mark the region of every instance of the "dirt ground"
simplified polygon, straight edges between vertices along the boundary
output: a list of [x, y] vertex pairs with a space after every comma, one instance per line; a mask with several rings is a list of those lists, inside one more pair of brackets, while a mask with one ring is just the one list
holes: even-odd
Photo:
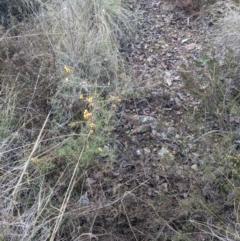
[[121, 51], [125, 58], [127, 64], [137, 80], [137, 85], [133, 85], [132, 98], [125, 99], [119, 107], [115, 117], [118, 124], [112, 134], [114, 140], [112, 147], [117, 151], [118, 155], [113, 163], [108, 161], [108, 157], [104, 157], [99, 161], [110, 167], [103, 169], [90, 169], [85, 182], [85, 189], [88, 193], [90, 202], [94, 200], [91, 207], [82, 221], [82, 229], [88, 231], [91, 224], [93, 233], [101, 240], [162, 240], [220, 240], [213, 237], [207, 226], [213, 224], [222, 228], [226, 223], [233, 224], [236, 220], [233, 214], [233, 206], [227, 201], [230, 194], [219, 189], [215, 182], [209, 179], [202, 170], [203, 158], [212, 155], [211, 144], [201, 142], [206, 133], [210, 134], [217, 130], [207, 122], [191, 124], [193, 114], [198, 108], [200, 101], [191, 95], [184, 84], [181, 69], [189, 67], [191, 62], [200, 58], [202, 49], [206, 43], [206, 36], [217, 30], [216, 18], [222, 18], [227, 5], [221, 2], [213, 6], [205, 6], [197, 10], [186, 8], [157, 0], [141, 0], [139, 1], [129, 1], [129, 8], [138, 14], [138, 29], [129, 43], [123, 43]]

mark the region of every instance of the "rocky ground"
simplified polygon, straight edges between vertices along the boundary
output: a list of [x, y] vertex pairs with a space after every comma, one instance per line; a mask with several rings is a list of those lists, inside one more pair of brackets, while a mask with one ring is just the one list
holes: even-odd
[[[129, 2], [130, 9], [138, 13], [138, 29], [134, 36], [133, 40], [123, 44], [121, 50], [129, 67], [134, 74], [138, 84], [133, 86], [132, 97], [125, 100], [119, 107], [115, 117], [118, 123], [113, 134], [114, 140], [114, 147], [117, 151], [118, 155], [114, 162], [109, 162], [107, 157], [103, 157], [102, 162], [109, 166], [104, 170], [90, 170], [85, 181], [85, 190], [89, 195], [89, 200], [99, 200], [99, 203], [93, 203], [85, 218], [82, 222], [82, 226], [89, 230], [89, 223], [92, 227], [92, 233], [98, 236], [98, 240], [197, 240], [217, 240], [206, 226], [213, 224], [221, 228], [227, 223], [234, 223], [233, 206], [227, 202], [230, 193], [220, 191], [202, 170], [203, 158], [213, 154], [211, 143], [201, 141], [207, 135], [218, 132], [218, 128], [213, 128], [215, 124], [204, 123], [192, 123], [194, 114], [201, 102], [189, 92], [183, 80], [183, 72], [195, 61], [201, 59], [202, 48], [207, 44], [206, 37], [217, 30], [217, 19], [222, 18], [227, 7], [223, 2], [211, 6], [204, 6], [198, 9], [185, 8], [158, 0], [129, 1]], [[213, 214], [212, 207], [216, 208]]]

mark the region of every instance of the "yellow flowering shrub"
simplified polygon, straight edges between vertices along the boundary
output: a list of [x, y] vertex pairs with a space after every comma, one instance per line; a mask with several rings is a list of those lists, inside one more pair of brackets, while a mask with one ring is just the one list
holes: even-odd
[[80, 93], [79, 98], [81, 100], [84, 98], [82, 93], [81, 95]]
[[88, 112], [88, 111], [86, 108], [84, 111], [84, 115], [83, 116], [85, 120], [87, 120], [91, 118], [92, 117], [92, 113]]
[[70, 67], [69, 67], [65, 65], [64, 68], [67, 73], [70, 73], [71, 71]]
[[87, 102], [90, 103], [94, 102], [93, 101], [93, 97], [91, 96], [87, 98]]

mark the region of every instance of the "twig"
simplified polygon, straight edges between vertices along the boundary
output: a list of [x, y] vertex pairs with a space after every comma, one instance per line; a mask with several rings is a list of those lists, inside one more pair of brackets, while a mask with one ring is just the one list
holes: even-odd
[[210, 131], [204, 134], [198, 138], [194, 140], [193, 139], [193, 143], [197, 142], [203, 137], [209, 134], [220, 132], [220, 130], [214, 130]]
[[38, 136], [31, 153], [30, 154], [23, 168], [23, 170], [17, 184], [16, 185], [12, 194], [13, 198], [12, 198], [14, 201], [16, 193], [19, 186], [22, 180], [24, 175], [26, 172], [28, 166], [33, 155], [37, 149], [38, 146], [40, 142], [40, 139], [42, 135], [44, 129], [50, 116], [51, 112], [52, 111], [50, 111], [47, 116], [45, 120]]

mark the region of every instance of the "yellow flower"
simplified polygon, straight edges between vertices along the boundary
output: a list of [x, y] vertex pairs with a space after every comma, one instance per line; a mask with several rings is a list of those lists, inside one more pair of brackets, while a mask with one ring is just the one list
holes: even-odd
[[75, 123], [73, 122], [71, 122], [67, 125], [71, 128], [73, 128], [75, 125]]
[[92, 98], [91, 96], [87, 98], [88, 103], [92, 103], [93, 101], [93, 96]]
[[64, 68], [67, 73], [70, 73], [71, 71], [70, 67], [69, 67], [65, 65]]
[[87, 109], [84, 110], [84, 116], [83, 114], [84, 119], [88, 119], [88, 115], [89, 113]]
[[110, 99], [113, 100], [115, 100], [115, 96], [114, 95], [110, 95]]
[[83, 116], [85, 120], [87, 120], [92, 117], [92, 113], [89, 113], [87, 109], [85, 109], [84, 112]]
[[114, 103], [111, 107], [114, 111], [117, 107]]
[[123, 102], [122, 101], [121, 97], [120, 99], [119, 97], [117, 101], [119, 102], [117, 103], [119, 103]]
[[102, 148], [99, 147], [98, 150], [100, 152], [104, 151], [102, 149]]
[[34, 163], [38, 163], [39, 161], [37, 157], [33, 158], [31, 158], [31, 161]]
[[93, 134], [94, 132], [94, 130], [92, 128], [90, 131], [90, 134]]
[[90, 123], [89, 125], [92, 130], [95, 126], [95, 124], [94, 123]]
[[80, 93], [79, 98], [80, 100], [84, 98], [82, 93], [81, 95]]

